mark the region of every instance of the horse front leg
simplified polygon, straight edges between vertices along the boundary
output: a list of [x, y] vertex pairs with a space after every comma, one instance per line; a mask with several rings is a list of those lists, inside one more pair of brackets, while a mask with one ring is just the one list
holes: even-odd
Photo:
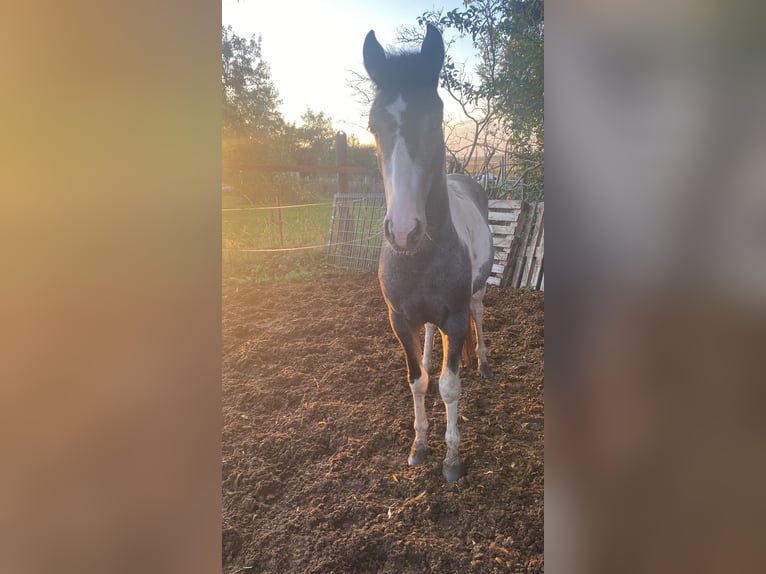
[[425, 460], [429, 451], [427, 441], [428, 422], [425, 409], [425, 397], [429, 379], [427, 371], [422, 364], [422, 355], [418, 337], [418, 328], [409, 324], [405, 317], [390, 310], [390, 320], [393, 330], [404, 350], [408, 373], [408, 380], [413, 398], [414, 408], [414, 424], [415, 436], [408, 459], [408, 463], [413, 466], [422, 464]]
[[443, 462], [443, 475], [447, 482], [454, 481], [464, 475], [464, 466], [459, 455], [460, 434], [457, 427], [458, 415], [458, 402], [461, 395], [461, 381], [459, 375], [461, 352], [469, 325], [468, 312], [465, 315], [452, 320], [442, 332], [443, 350], [443, 362], [441, 375], [439, 381], [439, 389], [441, 397], [445, 405], [446, 415], [446, 425], [445, 440], [447, 448], [446, 456]]

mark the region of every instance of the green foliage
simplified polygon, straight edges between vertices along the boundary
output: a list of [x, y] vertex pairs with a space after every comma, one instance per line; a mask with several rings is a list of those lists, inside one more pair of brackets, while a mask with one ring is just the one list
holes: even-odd
[[[273, 188], [275, 182], [272, 174], [254, 172], [241, 169], [242, 165], [257, 159], [263, 162], [273, 162], [283, 155], [284, 146], [281, 142], [284, 129], [284, 120], [278, 108], [279, 104], [278, 93], [271, 80], [269, 66], [261, 57], [261, 39], [253, 37], [248, 39], [237, 36], [230, 27], [222, 27], [222, 136], [223, 182], [254, 201], [258, 201], [261, 191]], [[272, 192], [270, 200], [275, 196]]]
[[481, 61], [476, 72], [479, 82], [475, 83], [468, 81], [451, 59], [447, 58], [442, 74], [442, 85], [464, 102], [482, 103], [486, 115], [493, 114], [507, 127], [508, 147], [514, 165], [515, 187], [522, 190], [524, 196], [542, 197], [543, 191], [544, 115], [544, 0], [466, 0], [462, 9], [455, 9], [448, 12], [427, 12], [418, 19], [420, 24], [431, 22], [443, 29], [449, 28], [470, 36], [481, 57]]
[[280, 209], [244, 209], [240, 211], [223, 211], [222, 217], [223, 247], [227, 249], [271, 249], [304, 247], [314, 245], [324, 245], [327, 239], [331, 212], [331, 203], [324, 203], [305, 207]]
[[378, 173], [379, 166], [374, 145], [361, 145], [357, 139], [351, 134], [348, 139], [348, 147], [347, 152], [348, 164], [353, 166], [366, 167], [372, 173]]
[[284, 125], [284, 121], [278, 109], [279, 104], [278, 93], [271, 80], [269, 66], [261, 57], [261, 39], [253, 37], [246, 39], [235, 35], [230, 27], [222, 27], [222, 126], [224, 136], [242, 137], [246, 140], [261, 140], [278, 135]]
[[506, 14], [500, 23], [502, 32], [507, 41], [498, 75], [497, 90], [499, 97], [498, 103], [511, 120], [512, 129], [519, 137], [520, 143], [529, 144], [535, 139], [542, 149], [544, 138], [543, 128], [544, 112], [543, 96], [544, 86], [544, 0], [515, 0], [506, 3]]
[[[226, 211], [222, 212], [223, 278], [227, 282], [270, 281], [288, 281], [312, 277], [327, 271], [325, 263], [325, 245], [330, 222], [331, 203], [312, 206], [274, 210], [256, 210]], [[247, 207], [246, 203], [234, 197], [227, 197], [224, 202], [224, 207]], [[249, 250], [267, 250], [294, 247], [302, 248], [291, 251], [244, 251]], [[318, 248], [302, 249], [314, 245], [323, 246]]]
[[467, 0], [465, 10], [455, 9], [443, 15], [427, 13], [420, 18], [422, 23], [438, 15], [437, 25], [454, 28], [462, 34], [469, 34], [482, 57], [477, 72], [481, 82], [476, 86], [460, 78], [453, 62], [448, 62], [443, 73], [443, 82], [465, 93], [471, 99], [492, 98], [495, 106], [505, 113], [511, 124], [511, 129], [520, 141], [536, 140], [541, 143], [543, 136], [544, 4], [544, 0]]
[[302, 165], [335, 165], [335, 153], [334, 149], [335, 131], [332, 124], [332, 120], [322, 112], [316, 113], [309, 108], [301, 117], [302, 125], [297, 127], [292, 126], [293, 147], [294, 153], [293, 158], [296, 163]]

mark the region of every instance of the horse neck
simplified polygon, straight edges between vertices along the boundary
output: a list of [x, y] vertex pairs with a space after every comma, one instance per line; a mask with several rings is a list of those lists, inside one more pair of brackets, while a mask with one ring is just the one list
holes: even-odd
[[449, 202], [447, 194], [446, 170], [444, 170], [435, 177], [430, 190], [426, 205], [427, 229], [429, 236], [434, 240], [441, 238], [452, 230], [452, 224], [450, 214]]

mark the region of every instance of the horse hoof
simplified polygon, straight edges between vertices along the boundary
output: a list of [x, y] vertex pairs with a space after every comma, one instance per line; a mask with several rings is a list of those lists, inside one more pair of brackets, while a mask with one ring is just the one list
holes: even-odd
[[443, 464], [443, 476], [447, 482], [453, 482], [457, 480], [463, 476], [465, 472], [463, 463], [459, 461], [454, 464], [447, 464], [445, 461]]
[[480, 366], [480, 374], [482, 378], [489, 378], [493, 377], [493, 373], [491, 369], [488, 364], [484, 363], [483, 362]]
[[429, 450], [427, 447], [416, 448], [414, 445], [411, 450], [408, 458], [408, 462], [410, 466], [418, 466], [424, 463], [427, 457]]

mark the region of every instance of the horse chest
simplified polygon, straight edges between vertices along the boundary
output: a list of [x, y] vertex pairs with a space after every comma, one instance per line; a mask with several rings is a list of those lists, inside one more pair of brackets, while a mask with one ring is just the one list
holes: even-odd
[[469, 259], [466, 251], [462, 249], [454, 253], [440, 253], [428, 258], [403, 258], [395, 254], [382, 259], [379, 275], [382, 291], [388, 303], [394, 311], [402, 313], [414, 323], [429, 322], [440, 324], [449, 313], [468, 307], [471, 294], [471, 279]]

